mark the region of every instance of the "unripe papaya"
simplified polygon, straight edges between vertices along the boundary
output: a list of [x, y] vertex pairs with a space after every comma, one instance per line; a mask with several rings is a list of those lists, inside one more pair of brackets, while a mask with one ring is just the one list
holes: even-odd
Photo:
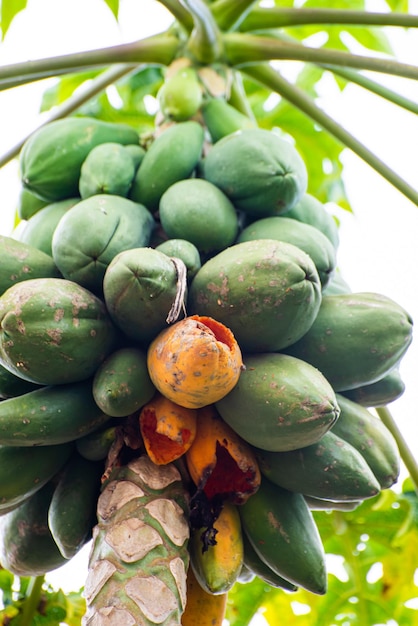
[[256, 128], [257, 124], [230, 104], [223, 98], [213, 98], [206, 99], [201, 108], [202, 116], [213, 143], [215, 143], [223, 137], [240, 130], [248, 128]]
[[204, 178], [219, 187], [230, 199], [236, 208], [254, 217], [265, 217], [284, 213], [297, 203], [306, 191], [307, 185], [307, 173], [305, 164], [293, 145], [280, 137], [273, 131], [258, 128], [241, 130], [226, 136], [214, 144], [202, 162], [202, 173]]
[[243, 532], [244, 556], [244, 565], [259, 578], [272, 587], [277, 588], [281, 588], [291, 592], [297, 591], [297, 586], [291, 583], [275, 572], [263, 561], [257, 553], [247, 537], [245, 532]]
[[142, 205], [120, 196], [107, 194], [97, 194], [79, 202], [61, 218], [55, 230], [52, 241], [52, 252], [55, 263], [65, 278], [76, 282], [97, 294], [102, 295], [104, 274], [109, 264], [119, 252], [148, 245], [155, 222], [150, 212]]
[[75, 441], [76, 448], [80, 455], [84, 458], [91, 461], [101, 461], [106, 459], [110, 449], [116, 438], [118, 425], [114, 425], [115, 421], [113, 419], [110, 426], [108, 422], [107, 424], [80, 438]]
[[332, 426], [339, 416], [339, 410], [334, 391], [321, 372], [304, 361], [279, 353], [244, 355], [245, 369], [241, 374], [237, 384], [226, 396], [216, 403], [216, 407], [224, 420], [245, 440], [256, 447], [264, 450], [279, 451], [293, 450], [316, 443]]
[[264, 477], [258, 491], [239, 508], [243, 529], [258, 556], [277, 574], [286, 580], [313, 593], [322, 595], [326, 592], [327, 584], [325, 557], [323, 546], [315, 521], [302, 494], [288, 491], [274, 484]]
[[18, 198], [17, 209], [17, 213], [18, 217], [22, 220], [29, 220], [35, 213], [48, 204], [48, 200], [43, 200], [39, 198], [26, 188], [22, 186], [19, 192]]
[[397, 444], [393, 436], [383, 422], [364, 407], [340, 394], [336, 394], [337, 400], [341, 410], [339, 418], [332, 428], [332, 432], [355, 447], [364, 458], [376, 477], [382, 489], [390, 488], [397, 481], [400, 471], [400, 457]]
[[293, 244], [301, 249], [310, 256], [316, 267], [321, 283], [322, 289], [328, 284], [333, 274], [336, 267], [336, 255], [334, 247], [325, 235], [312, 226], [292, 219], [285, 216], [273, 216], [255, 221], [243, 229], [238, 237], [237, 242], [249, 241], [257, 239], [275, 239]]
[[152, 212], [157, 211], [162, 194], [167, 190], [169, 186], [178, 181], [190, 177], [195, 169], [201, 157], [203, 147], [204, 133], [202, 126], [197, 122], [191, 120], [175, 123], [161, 134], [157, 136], [146, 152], [134, 179], [129, 197], [136, 202], [143, 204]]
[[60, 220], [65, 214], [71, 208], [80, 201], [80, 198], [69, 198], [46, 205], [29, 218], [19, 236], [19, 240], [40, 250], [52, 257], [52, 242], [53, 234]]
[[79, 181], [81, 166], [91, 149], [97, 145], [107, 142], [114, 142], [122, 144], [139, 144], [139, 135], [133, 128], [125, 124], [107, 122], [93, 118], [85, 117], [71, 117], [50, 122], [36, 130], [25, 143], [21, 151], [20, 160], [21, 177], [24, 187], [42, 199], [52, 202], [70, 197], [75, 197], [79, 195]]
[[334, 295], [347, 294], [352, 292], [352, 289], [342, 275], [338, 268], [337, 268], [327, 285], [322, 289], [322, 295]]
[[373, 383], [348, 390], [339, 392], [344, 396], [353, 401], [365, 407], [380, 407], [385, 406], [390, 403], [401, 397], [405, 390], [405, 384], [401, 376], [399, 369], [395, 367], [382, 378]]
[[202, 102], [202, 85], [200, 84], [196, 70], [192, 67], [184, 67], [167, 78], [158, 92], [157, 97], [162, 114], [166, 117], [177, 122], [185, 121], [194, 116], [198, 111]]
[[201, 260], [199, 251], [193, 243], [182, 238], [171, 238], [157, 245], [155, 249], [165, 254], [170, 257], [180, 258], [185, 264], [187, 271], [187, 278], [189, 284], [192, 279], [200, 268], [201, 266]]
[[150, 379], [147, 367], [147, 356], [145, 351], [137, 347], [130, 346], [118, 349], [108, 356], [98, 368], [93, 379], [93, 394], [96, 404], [108, 415], [114, 417], [123, 417], [131, 414], [139, 409], [152, 398], [156, 390]]
[[243, 352], [272, 352], [280, 350], [300, 339], [311, 326], [318, 312], [321, 300], [321, 288], [319, 276], [313, 261], [304, 251], [289, 243], [266, 239], [238, 243], [222, 251], [204, 263], [193, 279], [189, 292], [188, 307], [190, 312], [211, 317], [221, 322], [232, 330]]
[[94, 147], [88, 154], [81, 167], [79, 183], [79, 190], [81, 198], [85, 199], [93, 195], [100, 194], [108, 194], [127, 197], [134, 177], [136, 172], [134, 161], [123, 145], [113, 142], [107, 142]]
[[287, 353], [302, 359], [318, 368], [330, 382], [335, 391], [348, 390], [377, 381], [390, 371], [401, 359], [411, 343], [413, 322], [407, 311], [392, 299], [378, 293], [361, 292], [323, 297], [317, 316], [311, 327], [301, 339], [286, 349]]
[[15, 375], [0, 364], [0, 399], [5, 399], [21, 395], [39, 388], [39, 385], [25, 380]]
[[0, 251], [1, 261], [0, 284], [0, 295], [4, 293], [8, 288], [23, 281], [38, 278], [57, 278], [61, 276], [60, 272], [53, 260], [49, 255], [33, 246], [28, 243], [21, 242], [11, 237], [0, 235]]
[[2, 365], [21, 378], [43, 385], [52, 385], [80, 381], [91, 377], [103, 360], [114, 348], [118, 335], [106, 310], [104, 303], [96, 296], [76, 283], [60, 278], [40, 278], [20, 282], [9, 288], [0, 298], [0, 319], [1, 323], [0, 344], [0, 361]]
[[323, 204], [319, 200], [309, 193], [305, 193], [295, 205], [286, 213], [286, 217], [291, 218], [303, 223], [308, 224], [318, 229], [329, 239], [336, 250], [339, 245], [339, 233], [337, 224], [332, 215], [328, 212]]
[[379, 493], [380, 485], [361, 453], [354, 447], [339, 437], [332, 431], [327, 431], [319, 441], [303, 448], [284, 452], [273, 452], [258, 450], [256, 454], [260, 467], [260, 471], [274, 483], [286, 489], [314, 497], [335, 500], [361, 500], [373, 497]]

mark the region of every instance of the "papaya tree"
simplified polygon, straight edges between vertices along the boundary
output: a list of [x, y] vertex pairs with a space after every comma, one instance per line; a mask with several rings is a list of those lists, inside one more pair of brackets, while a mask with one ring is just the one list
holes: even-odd
[[[406, 391], [399, 368], [412, 340], [413, 317], [397, 302], [381, 293], [353, 291], [340, 273], [338, 217], [331, 207], [352, 210], [343, 180], [342, 151], [348, 148], [416, 206], [418, 191], [317, 103], [321, 80], [331, 80], [340, 91], [353, 84], [415, 115], [418, 104], [380, 83], [378, 75], [417, 80], [418, 67], [395, 59], [383, 27], [416, 29], [418, 20], [403, 0], [385, 1], [383, 11], [371, 11], [364, 1], [155, 0], [170, 18], [169, 28], [130, 43], [0, 66], [1, 91], [53, 77], [58, 80], [43, 95], [44, 123], [0, 157], [0, 166], [17, 159], [21, 189], [16, 214], [16, 230], [0, 239], [0, 551], [3, 624], [164, 625], [247, 625], [257, 616], [266, 623], [415, 624], [418, 466], [389, 406]], [[74, 594], [54, 590], [46, 577], [88, 547], [87, 573]], [[1, 2], [1, 25], [3, 37], [26, 2]], [[103, 4], [118, 20], [120, 2], [107, 0]], [[291, 74], [285, 70], [295, 60], [301, 65]], [[409, 475], [400, 485], [401, 463]], [[352, 52], [349, 41], [366, 52]]]

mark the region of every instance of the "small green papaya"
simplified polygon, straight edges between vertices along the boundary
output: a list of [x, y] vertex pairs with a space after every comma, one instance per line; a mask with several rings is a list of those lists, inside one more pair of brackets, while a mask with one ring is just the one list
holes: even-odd
[[46, 205], [32, 216], [28, 220], [20, 234], [19, 240], [38, 249], [52, 257], [52, 238], [59, 221], [65, 214], [71, 208], [80, 201], [80, 198], [69, 198]]
[[337, 262], [335, 249], [327, 237], [317, 229], [307, 224], [289, 218], [286, 216], [276, 216], [259, 219], [244, 228], [237, 239], [237, 243], [259, 239], [275, 239], [292, 244], [300, 248], [310, 256], [316, 266], [323, 290], [332, 278]]
[[102, 143], [113, 142], [124, 144], [139, 144], [139, 134], [127, 124], [108, 122], [89, 117], [68, 117], [68, 118], [52, 121], [36, 130], [26, 141], [22, 148], [20, 156], [20, 163], [21, 179], [24, 187], [42, 199], [51, 202], [79, 195], [79, 180], [81, 167], [83, 162], [93, 147]]
[[352, 290], [345, 279], [343, 277], [340, 270], [337, 268], [327, 285], [322, 289], [322, 295], [332, 295], [347, 294], [352, 292]]
[[319, 498], [344, 501], [361, 500], [373, 497], [380, 492], [380, 485], [361, 453], [354, 447], [339, 437], [332, 430], [325, 433], [320, 440], [308, 446], [299, 449], [281, 452], [276, 452], [257, 450], [256, 454], [261, 472], [274, 483], [286, 489], [314, 497]]
[[204, 263], [195, 276], [189, 289], [188, 308], [190, 313], [212, 317], [230, 328], [243, 352], [272, 352], [280, 350], [300, 339], [308, 330], [315, 319], [321, 302], [321, 286], [319, 276], [313, 261], [303, 250], [289, 243], [268, 239], [243, 242], [233, 245], [217, 254]]
[[256, 122], [236, 109], [223, 98], [217, 98], [213, 97], [207, 99], [202, 105], [201, 110], [202, 116], [206, 127], [209, 133], [212, 143], [215, 143], [223, 137], [242, 129], [251, 128], [257, 128]]
[[263, 450], [280, 451], [294, 450], [317, 442], [332, 426], [338, 417], [339, 409], [334, 392], [328, 382], [318, 370], [302, 360], [279, 353], [267, 353], [263, 354], [244, 354], [245, 369], [241, 372], [238, 383], [227, 395], [215, 404], [222, 418], [245, 440], [254, 446]]
[[0, 560], [4, 568], [18, 576], [41, 576], [69, 562], [60, 552], [54, 540], [48, 525], [48, 511], [55, 485], [51, 480], [18, 507], [0, 518]]
[[53, 260], [49, 255], [28, 243], [23, 242], [7, 236], [0, 235], [0, 253], [1, 261], [0, 284], [0, 295], [4, 293], [8, 288], [21, 282], [37, 278], [56, 278], [61, 277], [60, 272]]
[[127, 197], [134, 177], [136, 172], [134, 161], [129, 153], [122, 144], [113, 142], [106, 142], [94, 147], [88, 154], [81, 167], [79, 182], [79, 190], [81, 198], [85, 199], [97, 194], [109, 194], [118, 196]]
[[317, 498], [309, 496], [304, 495], [305, 500], [307, 503], [311, 511], [334, 511], [332, 510], [348, 512], [357, 509], [361, 505], [363, 501], [346, 501], [348, 500], [340, 501], [335, 501]]
[[329, 239], [336, 249], [338, 249], [339, 243], [339, 232], [337, 223], [332, 215], [319, 200], [309, 193], [305, 193], [295, 205], [286, 213], [286, 217], [308, 224], [318, 229]]
[[347, 390], [375, 382], [387, 374], [401, 359], [411, 343], [413, 322], [406, 310], [390, 298], [381, 294], [366, 292], [323, 296], [317, 316], [311, 327], [303, 337], [287, 348], [286, 352], [306, 361], [319, 369], [329, 381], [336, 391]]
[[159, 244], [155, 247], [156, 250], [165, 254], [170, 257], [180, 258], [185, 264], [187, 271], [187, 277], [189, 284], [201, 266], [201, 257], [198, 249], [193, 243], [182, 238], [171, 238]]
[[273, 131], [257, 128], [250, 128], [231, 133], [215, 143], [202, 161], [201, 168], [203, 177], [217, 186], [230, 198], [236, 209], [255, 217], [267, 217], [284, 213], [297, 203], [306, 191], [307, 185], [307, 173], [305, 164], [293, 145]]
[[157, 99], [159, 104], [160, 110], [164, 117], [179, 122], [185, 121], [193, 117], [199, 110], [203, 99], [202, 89], [196, 69], [192, 67], [184, 67], [166, 78], [163, 84], [157, 94]]
[[204, 139], [204, 129], [197, 121], [189, 120], [188, 121], [175, 123], [155, 138], [147, 150], [135, 176], [129, 196], [133, 201], [143, 204], [153, 213], [158, 210], [161, 196], [173, 183], [191, 176], [201, 158]]
[[168, 188], [161, 197], [159, 208], [159, 217], [163, 228], [169, 238], [183, 238], [194, 244], [201, 253], [215, 253], [233, 244], [238, 233], [238, 218], [234, 207], [228, 198], [218, 187], [203, 179], [189, 178], [175, 183]]
[[150, 379], [147, 366], [147, 356], [145, 351], [137, 347], [124, 347], [115, 351], [105, 359], [96, 372], [93, 381], [93, 394], [96, 404], [108, 415], [115, 417], [122, 417], [127, 416], [137, 411], [152, 398], [156, 390]]
[[103, 281], [106, 269], [115, 256], [121, 251], [148, 245], [155, 222], [150, 212], [142, 205], [120, 196], [105, 194], [98, 194], [82, 200], [61, 218], [54, 232], [52, 240], [52, 252], [55, 263], [65, 278], [79, 284], [100, 296], [102, 295]]
[[116, 431], [118, 426], [114, 424], [116, 420], [112, 420], [111, 425], [106, 424], [102, 427], [97, 429], [90, 433], [76, 440], [75, 443], [76, 448], [80, 455], [84, 458], [91, 461], [102, 461], [106, 459], [110, 449], [116, 438]]
[[124, 251], [118, 254], [109, 265], [105, 273], [103, 284], [104, 296], [107, 310], [117, 327], [129, 338], [145, 346], [167, 325], [167, 318], [176, 300], [178, 292], [178, 276], [176, 266], [167, 255], [154, 249], [143, 247]]
[[130, 155], [134, 163], [135, 175], [145, 155], [146, 151], [142, 146], [134, 144], [125, 145], [125, 151]]
[[17, 376], [0, 364], [0, 399], [4, 400], [11, 397], [15, 397], [36, 389], [39, 388], [39, 385], [25, 380]]
[[260, 557], [255, 550], [244, 532], [243, 533], [244, 555], [244, 565], [259, 578], [272, 587], [285, 589], [287, 591], [293, 592], [297, 591], [297, 586], [280, 576], [269, 567]]
[[17, 209], [16, 207], [18, 217], [22, 220], [29, 220], [35, 213], [48, 204], [48, 200], [43, 200], [39, 198], [26, 188], [22, 186], [19, 192], [17, 205]]
[[340, 394], [335, 394], [340, 408], [340, 414], [339, 418], [332, 428], [332, 432], [357, 449], [365, 459], [383, 490], [389, 488], [397, 481], [400, 471], [400, 456], [397, 444], [392, 434], [379, 417], [374, 415], [364, 407]]
[[342, 390], [340, 393], [349, 399], [365, 407], [380, 407], [385, 406], [401, 397], [405, 390], [405, 384], [401, 376], [399, 369], [396, 367], [382, 378], [373, 383], [355, 388], [346, 391]]
[[14, 374], [26, 380], [42, 385], [53, 385], [81, 381], [92, 376], [105, 357], [114, 349], [118, 334], [107, 312], [103, 301], [86, 289], [74, 282], [60, 278], [38, 278], [16, 283], [0, 296], [0, 363]]
[[266, 563], [271, 570], [297, 587], [301, 587], [315, 594], [323, 595], [327, 588], [327, 579], [324, 548], [314, 518], [302, 494], [288, 491], [280, 487], [263, 477], [259, 489], [239, 509], [244, 532], [259, 558]]

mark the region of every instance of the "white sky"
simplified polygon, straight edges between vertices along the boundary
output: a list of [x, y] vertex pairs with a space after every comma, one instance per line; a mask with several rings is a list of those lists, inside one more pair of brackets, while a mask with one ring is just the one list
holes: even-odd
[[[354, 216], [338, 210], [338, 216], [342, 221], [340, 233], [339, 267], [354, 291], [375, 291], [391, 297], [408, 310], [414, 320], [418, 320], [417, 240], [418, 236], [418, 209], [352, 153], [346, 152], [344, 156], [344, 177]], [[29, 0], [27, 10], [17, 17], [0, 48], [0, 65], [131, 41], [164, 29], [168, 23], [168, 13], [156, 0], [121, 0], [121, 23], [118, 27], [102, 0]], [[411, 184], [418, 188], [417, 156], [418, 136], [418, 118], [354, 86], [345, 90], [343, 94], [324, 81], [321, 105]], [[0, 92], [0, 154], [4, 153], [34, 127], [39, 119], [37, 113], [44, 83]], [[418, 345], [415, 339], [402, 363], [401, 372], [407, 387], [405, 394], [389, 407], [414, 453], [418, 458], [417, 426], [418, 422]], [[0, 170], [1, 205], [0, 210], [0, 232], [7, 235], [11, 233], [18, 191], [17, 166], [15, 162]], [[391, 29], [391, 36], [398, 59], [415, 64], [418, 47], [418, 32], [405, 32], [400, 29]], [[81, 586], [84, 581], [85, 553], [83, 553], [66, 566], [68, 590]], [[380, 77], [376, 73], [374, 77], [418, 102], [418, 82]], [[384, 4], [377, 0], [369, 2], [369, 10], [384, 10]], [[410, 2], [411, 13], [418, 13], [418, 0]], [[51, 576], [63, 584], [62, 574], [59, 570]]]

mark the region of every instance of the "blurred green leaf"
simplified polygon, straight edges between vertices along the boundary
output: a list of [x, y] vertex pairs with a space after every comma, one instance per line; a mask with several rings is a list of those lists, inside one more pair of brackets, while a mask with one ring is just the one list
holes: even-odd
[[105, 3], [109, 8], [113, 14], [116, 19], [118, 19], [119, 7], [119, 0], [104, 0]]
[[5, 0], [0, 1], [0, 26], [2, 33], [3, 40], [12, 22], [17, 14], [21, 11], [26, 8], [27, 0], [15, 0], [11, 1]]

